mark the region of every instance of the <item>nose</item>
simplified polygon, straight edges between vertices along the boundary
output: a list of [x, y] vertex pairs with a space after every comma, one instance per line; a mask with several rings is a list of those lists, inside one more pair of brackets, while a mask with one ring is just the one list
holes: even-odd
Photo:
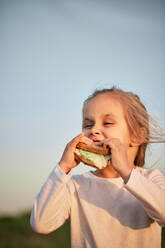
[[100, 127], [94, 126], [93, 127], [91, 130], [91, 135], [97, 135], [101, 134], [101, 130], [98, 128]]

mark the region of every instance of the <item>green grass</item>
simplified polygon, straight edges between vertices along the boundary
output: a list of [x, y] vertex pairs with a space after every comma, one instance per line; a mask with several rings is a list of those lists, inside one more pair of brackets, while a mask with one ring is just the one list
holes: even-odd
[[1, 217], [0, 220], [0, 248], [20, 248], [18, 247], [25, 248], [70, 248], [70, 233], [69, 224], [67, 223], [65, 224], [60, 228], [56, 231], [51, 233], [52, 234], [44, 235], [35, 233], [31, 228], [29, 223], [30, 221], [30, 215], [31, 214], [27, 213], [16, 217]]
[[[70, 248], [70, 230], [69, 223], [64, 224], [63, 226], [56, 231], [51, 233], [52, 234], [44, 235], [38, 234], [33, 231], [30, 226], [30, 213], [26, 213], [15, 217], [1, 217], [0, 220], [0, 248], [20, 248], [18, 247], [25, 248]], [[165, 248], [165, 228], [162, 228], [162, 244], [161, 248]]]
[[162, 243], [161, 248], [165, 248], [165, 228], [162, 228]]

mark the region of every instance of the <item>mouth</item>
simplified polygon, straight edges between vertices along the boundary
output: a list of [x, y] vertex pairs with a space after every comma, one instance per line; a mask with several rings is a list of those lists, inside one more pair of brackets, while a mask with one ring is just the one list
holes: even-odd
[[96, 146], [103, 146], [103, 144], [101, 140], [97, 139], [94, 139], [92, 140]]
[[93, 139], [93, 142], [101, 142], [101, 140], [95, 139]]

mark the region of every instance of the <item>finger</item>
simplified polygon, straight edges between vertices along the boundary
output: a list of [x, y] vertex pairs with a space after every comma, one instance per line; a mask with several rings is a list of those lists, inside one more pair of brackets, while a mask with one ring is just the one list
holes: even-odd
[[82, 142], [90, 145], [91, 143], [92, 145], [93, 141], [87, 137], [86, 136], [82, 136], [82, 138], [81, 136], [79, 142]]
[[103, 140], [103, 144], [104, 142], [103, 147], [105, 148], [110, 147], [108, 148], [112, 149], [120, 145], [121, 145], [121, 143], [119, 139], [114, 138], [111, 138]]
[[72, 142], [75, 142], [81, 139], [84, 135], [84, 133], [81, 133], [78, 135], [74, 138], [73, 138]]
[[81, 139], [84, 135], [84, 133], [81, 133], [75, 137], [69, 144], [73, 147], [76, 147], [77, 144]]
[[76, 162], [79, 163], [81, 162], [80, 158], [78, 156], [75, 152], [74, 154], [74, 157]]

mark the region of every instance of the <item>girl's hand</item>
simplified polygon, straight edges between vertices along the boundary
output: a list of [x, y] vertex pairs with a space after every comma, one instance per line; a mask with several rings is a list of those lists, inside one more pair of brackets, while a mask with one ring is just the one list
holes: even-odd
[[135, 165], [131, 164], [128, 158], [128, 152], [129, 146], [127, 149], [126, 145], [121, 142], [120, 139], [114, 138], [111, 138], [103, 140], [103, 145], [110, 148], [111, 152], [111, 156], [108, 166], [112, 166], [123, 179], [126, 184], [130, 176], [131, 172]]
[[75, 159], [75, 155], [74, 154], [76, 147], [76, 145], [80, 142], [84, 142], [90, 144], [92, 141], [88, 138], [82, 133], [81, 133], [69, 142], [66, 146], [60, 161], [59, 164], [59, 165], [61, 168], [66, 174], [69, 173], [70, 170], [75, 167], [80, 163], [80, 161]]

